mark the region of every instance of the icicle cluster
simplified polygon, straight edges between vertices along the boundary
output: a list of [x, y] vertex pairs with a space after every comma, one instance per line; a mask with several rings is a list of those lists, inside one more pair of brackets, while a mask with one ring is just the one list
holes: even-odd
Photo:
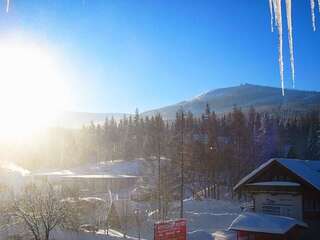
[[[6, 11], [8, 14], [10, 5], [10, 0], [7, 0], [6, 3]], [[319, 1], [320, 1], [320, 0], [319, 0]]]
[[293, 44], [293, 40], [292, 19], [291, 0], [286, 0], [286, 7], [287, 19], [288, 37], [289, 41], [290, 57], [290, 63], [291, 69], [292, 79], [293, 89], [295, 86], [295, 76], [294, 59]]
[[[313, 30], [315, 31], [316, 30], [316, 26], [315, 13], [315, 0], [310, 0], [311, 9], [312, 21]], [[318, 0], [318, 8], [320, 14], [320, 0]]]
[[[283, 37], [282, 18], [282, 13], [281, 0], [273, 0], [270, 2], [270, 10], [272, 17], [274, 12], [275, 19], [275, 23], [278, 30], [278, 34], [279, 44], [278, 48], [279, 50], [279, 57], [278, 62], [279, 60], [280, 73], [281, 85], [282, 91], [282, 95], [284, 95], [284, 82], [283, 63]], [[271, 24], [273, 29], [273, 16], [272, 19], [272, 23]]]
[[316, 30], [315, 19], [315, 0], [310, 0], [311, 9], [312, 21], [313, 30], [315, 31]]
[[[269, 0], [270, 15], [271, 21], [271, 30], [273, 33], [274, 27], [274, 23], [278, 29], [279, 47], [279, 60], [280, 75], [281, 81], [282, 95], [284, 95], [284, 89], [283, 56], [283, 32], [282, 17], [281, 0]], [[295, 87], [295, 79], [294, 58], [293, 41], [292, 18], [292, 4], [291, 0], [285, 0], [286, 7], [287, 27], [288, 34], [288, 38], [290, 53], [290, 61], [292, 80], [293, 87]], [[310, 0], [312, 20], [312, 26], [314, 31], [316, 30], [315, 11], [315, 0]], [[320, 0], [318, 0], [318, 4], [319, 12], [320, 14]]]

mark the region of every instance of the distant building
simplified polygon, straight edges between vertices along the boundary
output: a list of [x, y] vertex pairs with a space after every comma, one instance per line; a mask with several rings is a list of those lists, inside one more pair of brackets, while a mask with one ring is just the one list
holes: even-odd
[[78, 194], [83, 197], [91, 196], [104, 197], [107, 195], [113, 199], [128, 199], [131, 197], [131, 193], [135, 188], [137, 182], [142, 180], [143, 178], [144, 167], [145, 161], [141, 159], [136, 159], [129, 161], [119, 160], [115, 161], [103, 162], [83, 165], [71, 170], [63, 170], [35, 172], [29, 175], [33, 182], [41, 184], [41, 182], [49, 182], [58, 189], [67, 195]]
[[310, 160], [284, 159], [271, 159], [256, 169], [246, 176], [234, 187], [234, 191], [244, 195], [253, 200], [253, 211], [257, 213], [290, 217], [307, 223], [309, 227], [307, 231], [305, 231], [303, 239], [319, 239], [320, 231], [320, 161]]
[[82, 195], [86, 196], [93, 195], [99, 195], [108, 193], [110, 191], [114, 199], [129, 199], [131, 191], [133, 190], [137, 182], [141, 177], [137, 176], [125, 175], [92, 174], [91, 174], [74, 174], [76, 175], [63, 176], [61, 179], [63, 190], [71, 189], [75, 189], [79, 191]]

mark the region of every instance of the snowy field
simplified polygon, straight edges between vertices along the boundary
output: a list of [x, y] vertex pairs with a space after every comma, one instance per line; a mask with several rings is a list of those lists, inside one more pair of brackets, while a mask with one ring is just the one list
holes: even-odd
[[[232, 201], [216, 200], [206, 200], [198, 201], [191, 199], [184, 200], [185, 216], [187, 220], [188, 240], [211, 240], [212, 238], [211, 234], [218, 230], [223, 230], [229, 227], [230, 223], [240, 214], [240, 204]], [[54, 238], [58, 240], [62, 239], [93, 240], [103, 239], [108, 240], [114, 240], [123, 239], [123, 234], [115, 230], [111, 230], [109, 236], [106, 236], [104, 231], [100, 230], [97, 234], [89, 233], [67, 233], [55, 234]], [[141, 235], [141, 239], [153, 240], [153, 229], [154, 219], [149, 218], [144, 222], [142, 224]], [[127, 239], [137, 240], [138, 232], [136, 226], [130, 226], [128, 229]], [[179, 209], [175, 212], [172, 214], [178, 216]]]
[[190, 199], [185, 200], [185, 217], [188, 222], [188, 231], [190, 232], [202, 230], [206, 232], [212, 233], [218, 230], [223, 230], [227, 228], [231, 223], [239, 214], [241, 210], [240, 208], [240, 204], [236, 202], [227, 201], [219, 200], [209, 200], [197, 201]]
[[[211, 234], [218, 230], [222, 230], [227, 229], [234, 219], [239, 215], [241, 211], [240, 207], [240, 203], [232, 201], [218, 200], [212, 200], [214, 199], [198, 201], [191, 199], [186, 199], [184, 202], [184, 207], [185, 217], [187, 221], [188, 240], [201, 240], [212, 239]], [[149, 217], [146, 222], [142, 223], [143, 228], [141, 230], [141, 237], [145, 239], [153, 239], [153, 228], [154, 220]], [[137, 229], [132, 227], [128, 231], [128, 235], [133, 237], [137, 237]], [[171, 213], [173, 217], [178, 217], [179, 213], [179, 208], [176, 208], [175, 212]]]

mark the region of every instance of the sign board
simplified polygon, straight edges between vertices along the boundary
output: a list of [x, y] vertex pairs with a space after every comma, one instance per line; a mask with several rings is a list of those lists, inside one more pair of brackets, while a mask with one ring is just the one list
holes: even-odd
[[174, 220], [159, 222], [155, 223], [154, 228], [154, 240], [186, 240], [187, 234], [186, 220], [184, 219], [177, 219], [179, 220]]
[[302, 196], [300, 195], [284, 194], [275, 194], [261, 193], [259, 194], [255, 194], [254, 196], [255, 204], [255, 208], [256, 212], [260, 212], [268, 214], [286, 216], [298, 219], [302, 219]]

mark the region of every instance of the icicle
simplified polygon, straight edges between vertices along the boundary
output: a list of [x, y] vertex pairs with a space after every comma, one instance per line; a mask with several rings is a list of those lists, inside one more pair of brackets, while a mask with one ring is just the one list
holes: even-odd
[[310, 0], [311, 10], [312, 17], [312, 21], [313, 31], [317, 30], [316, 29], [315, 20], [315, 0]]
[[273, 5], [275, 16], [276, 23], [278, 31], [279, 45], [279, 57], [278, 61], [279, 61], [280, 74], [281, 82], [282, 94], [284, 97], [284, 84], [283, 65], [283, 42], [282, 23], [282, 15], [281, 4], [281, 0], [273, 0]]
[[10, 5], [10, 0], [7, 0], [6, 3], [6, 12], [8, 13]]
[[274, 25], [273, 12], [273, 4], [272, 0], [269, 0], [269, 6], [270, 12], [271, 26], [271, 32], [275, 31], [274, 30], [273, 23]]
[[318, 8], [320, 14], [320, 0], [318, 0]]
[[291, 68], [292, 78], [293, 88], [295, 88], [295, 77], [294, 60], [293, 43], [292, 25], [292, 15], [291, 0], [286, 0], [286, 13], [287, 17], [288, 35], [289, 44], [290, 54], [290, 58]]

